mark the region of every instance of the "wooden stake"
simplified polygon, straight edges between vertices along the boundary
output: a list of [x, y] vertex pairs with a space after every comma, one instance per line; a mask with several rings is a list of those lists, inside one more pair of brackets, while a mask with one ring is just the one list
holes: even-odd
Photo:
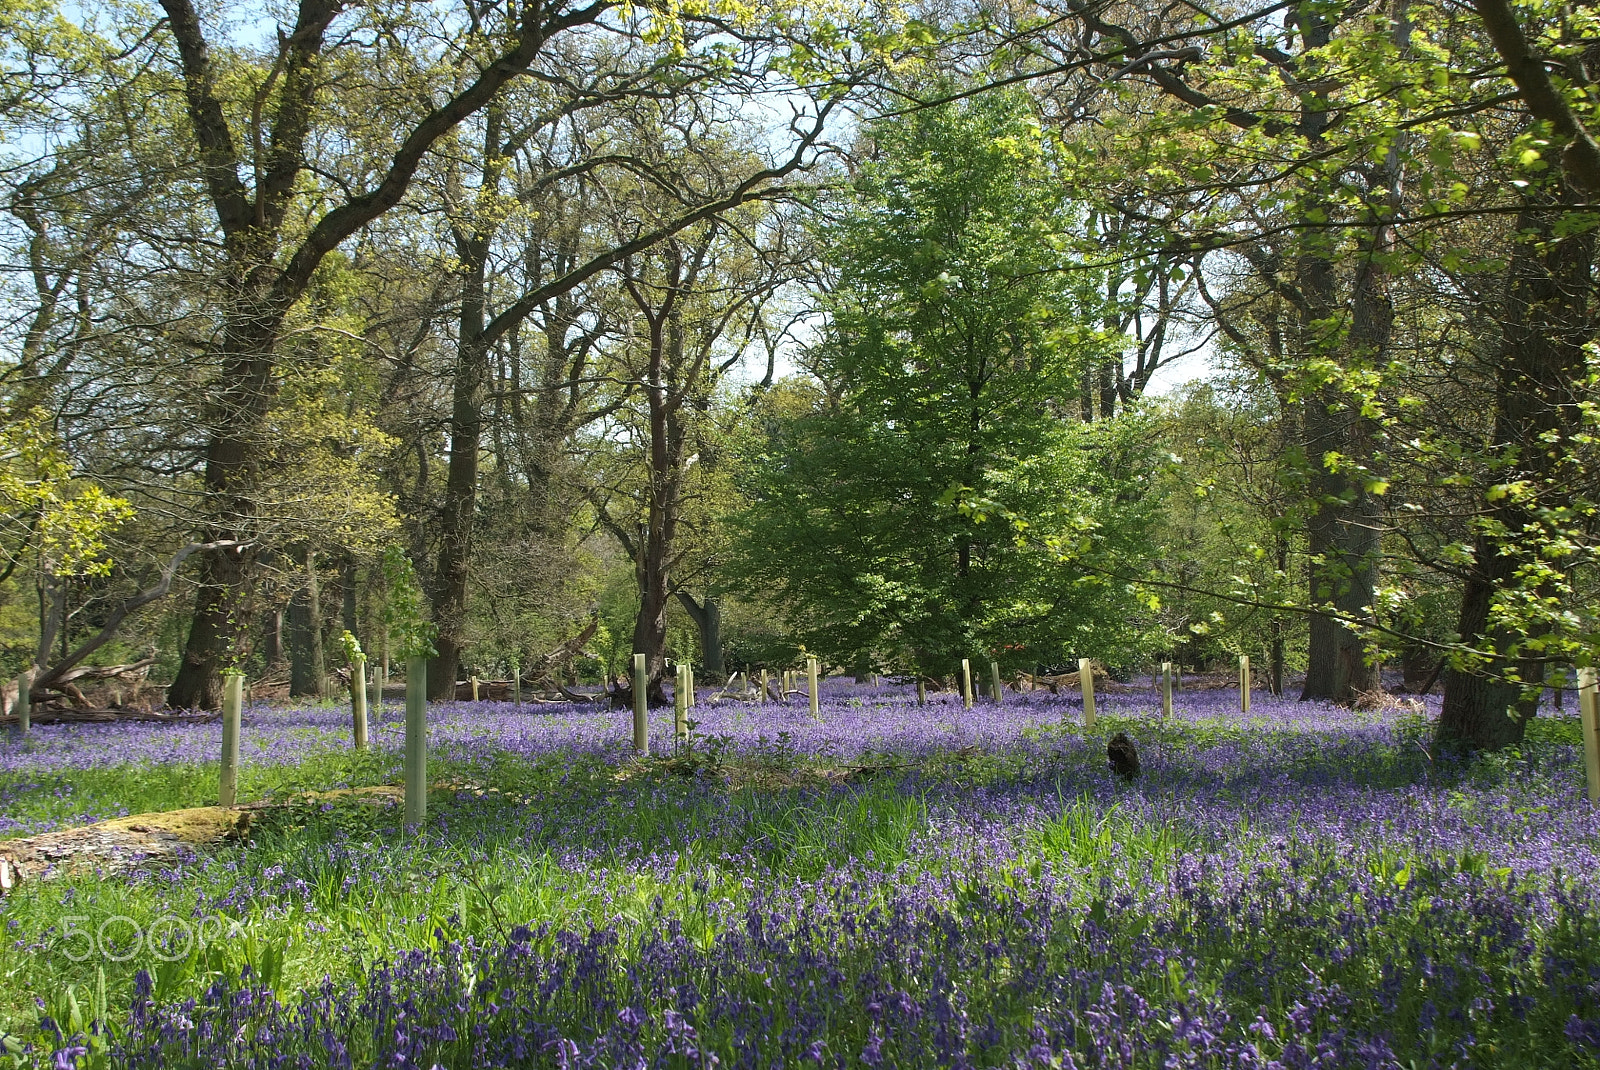
[[816, 657], [807, 657], [807, 670], [809, 690], [809, 705], [810, 713], [813, 718], [819, 717], [819, 694], [818, 690], [819, 662]]
[[1095, 726], [1096, 717], [1094, 683], [1090, 658], [1081, 658], [1079, 662], [1080, 688], [1083, 700], [1084, 714], [1084, 728], [1091, 729]]
[[511, 663], [513, 694], [513, 702], [519, 708], [522, 700], [521, 695], [520, 663], [515, 661]]
[[420, 656], [411, 656], [406, 661], [406, 713], [405, 728], [404, 801], [405, 823], [410, 826], [420, 825], [426, 820], [428, 783], [427, 779], [426, 720], [427, 658]]
[[470, 677], [471, 695], [471, 700], [478, 703], [480, 694], [480, 682], [478, 677], [474, 675]]
[[244, 675], [236, 671], [226, 671], [223, 678], [224, 686], [222, 721], [222, 749], [219, 782], [219, 806], [235, 806], [237, 799], [237, 775], [240, 751], [240, 738]]
[[971, 709], [973, 705], [973, 695], [970, 665], [970, 659], [962, 659], [961, 665], [962, 669], [962, 679], [961, 683], [962, 689], [963, 704], [965, 709]]
[[999, 667], [997, 662], [991, 660], [990, 667], [992, 698], [997, 705], [1002, 701], [1002, 687]]
[[926, 684], [924, 679], [919, 676], [916, 683], [917, 693], [917, 704], [921, 706], [926, 704]]
[[696, 687], [693, 669], [692, 662], [685, 662], [685, 673], [687, 702], [687, 706], [691, 707], [696, 705]]
[[1250, 664], [1248, 655], [1241, 655], [1239, 661], [1239, 675], [1240, 707], [1242, 714], [1248, 714], [1250, 710], [1251, 695], [1250, 690]]
[[1588, 797], [1591, 805], [1600, 803], [1600, 675], [1594, 667], [1579, 668], [1579, 693], [1580, 723], [1583, 742]]
[[34, 675], [31, 668], [23, 671], [18, 678], [18, 690], [16, 702], [14, 707], [17, 715], [20, 733], [25, 735], [30, 731], [31, 723], [31, 681]]
[[760, 676], [760, 688], [758, 698], [758, 705], [764, 705], [768, 700], [768, 691], [769, 677], [768, 670], [762, 668]]
[[689, 664], [680, 662], [677, 667], [677, 681], [674, 698], [674, 720], [676, 741], [681, 746], [688, 741], [688, 707], [691, 701], [691, 670]]
[[647, 679], [646, 654], [636, 653], [633, 660], [633, 695], [634, 699], [633, 722], [633, 743], [636, 754], [642, 757], [648, 756], [649, 749], [647, 713]]
[[1162, 718], [1169, 718], [1173, 715], [1172, 697], [1173, 667], [1171, 662], [1163, 662], [1161, 668]]
[[353, 724], [353, 742], [355, 750], [364, 751], [368, 746], [368, 717], [366, 663], [366, 656], [358, 654], [350, 659]]

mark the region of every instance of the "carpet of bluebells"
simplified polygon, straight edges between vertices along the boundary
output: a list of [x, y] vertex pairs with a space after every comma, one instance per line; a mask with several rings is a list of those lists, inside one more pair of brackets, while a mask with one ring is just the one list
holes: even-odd
[[[1099, 725], [1086, 732], [1078, 696], [1033, 692], [966, 710], [947, 692], [918, 707], [912, 688], [828, 682], [817, 719], [804, 703], [698, 705], [692, 747], [674, 748], [668, 710], [656, 716], [652, 761], [631, 756], [627, 712], [573, 705], [443, 704], [430, 710], [435, 789], [425, 829], [402, 829], [394, 810], [334, 796], [266, 811], [250, 838], [127, 878], [39, 881], [0, 901], [0, 1066], [257, 1067], [1443, 1067], [1600, 1067], [1600, 815], [1586, 803], [1575, 722], [1547, 710], [1519, 750], [1462, 763], [1433, 756], [1427, 708], [1352, 711], [1258, 695], [1246, 719], [1232, 690], [1182, 691], [1169, 721], [1149, 688], [1101, 696]], [[140, 725], [39, 728], [28, 741], [0, 737], [0, 838], [127, 813], [208, 802], [215, 791], [218, 727]], [[398, 781], [403, 711], [393, 702], [379, 715], [371, 753], [352, 752], [342, 708], [247, 711], [242, 791], [253, 797]], [[70, 917], [80, 929], [150, 933], [79, 961], [65, 954]], [[1130, 785], [1110, 774], [1104, 746], [1116, 730], [1137, 741], [1144, 772]], [[173, 920], [226, 920], [227, 939], [179, 942]]]

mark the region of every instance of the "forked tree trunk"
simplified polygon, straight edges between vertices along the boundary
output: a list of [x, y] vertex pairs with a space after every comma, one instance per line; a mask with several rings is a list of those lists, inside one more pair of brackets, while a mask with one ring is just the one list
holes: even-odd
[[680, 602], [696, 625], [700, 640], [702, 656], [701, 674], [707, 682], [721, 682], [725, 677], [725, 665], [723, 657], [720, 602], [715, 598], [708, 596], [704, 603], [697, 602], [688, 592], [680, 590], [677, 594]]
[[[1376, 533], [1370, 497], [1345, 466], [1329, 464], [1328, 457], [1344, 458], [1344, 465], [1361, 458], [1352, 452], [1359, 416], [1351, 411], [1351, 398], [1336, 383], [1310, 392], [1301, 405], [1300, 428], [1308, 472], [1305, 489], [1309, 504], [1306, 525], [1308, 581], [1310, 600], [1333, 611], [1310, 616], [1307, 669], [1301, 697], [1351, 704], [1358, 693], [1374, 686], [1362, 638], [1339, 617], [1364, 617], [1375, 588]], [[1323, 335], [1335, 304], [1335, 268], [1325, 249], [1315, 246], [1297, 259], [1297, 279], [1305, 300], [1298, 349], [1307, 357], [1329, 352], [1335, 343]], [[1308, 244], [1328, 240], [1325, 234], [1306, 237]]]
[[[1307, 487], [1311, 504], [1306, 526], [1311, 599], [1332, 611], [1310, 619], [1307, 673], [1301, 697], [1350, 705], [1362, 693], [1379, 687], [1378, 669], [1367, 657], [1366, 643], [1351, 622], [1369, 619], [1378, 579], [1382, 514], [1380, 500], [1368, 485], [1376, 476], [1369, 470], [1377, 454], [1372, 426], [1350, 388], [1337, 382], [1310, 393], [1303, 406], [1301, 427], [1310, 474]], [[1397, 209], [1399, 166], [1392, 151], [1389, 158], [1372, 169], [1370, 199], [1377, 216], [1359, 251], [1350, 300], [1350, 330], [1343, 344], [1341, 368], [1355, 374], [1387, 363], [1393, 323], [1386, 265], [1393, 241], [1392, 213]], [[1302, 291], [1308, 295], [1311, 318], [1301, 325], [1306, 354], [1332, 350], [1336, 340], [1319, 335], [1334, 304], [1335, 266], [1319, 248], [1300, 260]]]
[[681, 347], [681, 333], [674, 324], [670, 331], [660, 320], [672, 317], [670, 312], [651, 321], [651, 373], [646, 390], [649, 405], [650, 467], [647, 516], [637, 566], [641, 603], [633, 635], [633, 652], [646, 654], [649, 703], [654, 706], [668, 703], [664, 692], [666, 621], [670, 582], [669, 573], [679, 514], [684, 437], [677, 406], [663, 381], [664, 346]]

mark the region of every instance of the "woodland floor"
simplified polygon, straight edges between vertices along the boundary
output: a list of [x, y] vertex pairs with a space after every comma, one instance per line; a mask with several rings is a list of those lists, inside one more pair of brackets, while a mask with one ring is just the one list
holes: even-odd
[[[1521, 750], [1456, 766], [1431, 758], [1429, 708], [1352, 711], [1257, 696], [1247, 719], [1229, 689], [1181, 691], [1171, 721], [1147, 687], [1102, 696], [1097, 727], [1085, 732], [1077, 694], [1037, 692], [965, 709], [947, 693], [918, 708], [912, 688], [828, 682], [817, 719], [803, 703], [698, 706], [693, 746], [673, 748], [669, 709], [653, 721], [653, 760], [631, 756], [627, 712], [584, 706], [445, 703], [430, 709], [433, 794], [426, 828], [405, 830], [389, 799], [399, 778], [402, 707], [385, 703], [366, 754], [350, 749], [345, 708], [250, 708], [240, 795], [251, 809], [151, 818], [215, 801], [218, 724], [60, 725], [0, 736], [0, 856], [31, 852], [21, 882], [0, 901], [0, 1064], [171, 1066], [1383, 1066], [1596, 1066], [1600, 1045], [1600, 819], [1585, 801], [1575, 721], [1541, 716]], [[105, 865], [74, 864], [73, 841], [140, 836], [160, 849]], [[1119, 730], [1137, 741], [1144, 772], [1130, 784], [1109, 773], [1105, 740]]]

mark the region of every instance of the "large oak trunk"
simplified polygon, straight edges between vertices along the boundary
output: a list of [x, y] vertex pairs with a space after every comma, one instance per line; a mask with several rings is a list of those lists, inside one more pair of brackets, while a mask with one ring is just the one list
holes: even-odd
[[[1445, 670], [1444, 699], [1436, 737], [1445, 750], [1496, 749], [1522, 741], [1526, 723], [1535, 714], [1536, 698], [1524, 695], [1520, 686], [1481, 672]], [[1496, 587], [1508, 577], [1495, 575], [1498, 561], [1505, 561], [1490, 547], [1479, 545], [1492, 556], [1487, 568], [1476, 573], [1464, 586], [1458, 621], [1458, 634], [1481, 641], [1490, 634], [1489, 615]], [[1501, 662], [1485, 668], [1502, 673], [1506, 665]]]
[[482, 258], [468, 279], [461, 318], [462, 339], [459, 347], [453, 394], [447, 484], [441, 531], [441, 545], [434, 589], [434, 620], [438, 628], [437, 655], [431, 660], [428, 677], [430, 698], [453, 700], [466, 627], [470, 568], [478, 485], [478, 462], [483, 430], [482, 402], [488, 370], [488, 353], [482, 339], [484, 299]]
[[202, 562], [195, 608], [178, 673], [167, 691], [166, 704], [175, 709], [219, 710], [222, 702], [221, 666], [216, 655], [230, 634], [230, 608], [235, 600], [233, 596], [241, 587], [242, 567], [228, 560], [231, 555], [223, 553], [208, 554]]
[[[259, 462], [261, 425], [270, 404], [274, 386], [272, 351], [282, 317], [269, 311], [231, 326], [222, 343], [222, 388], [208, 409], [208, 420], [213, 430], [207, 449], [204, 482], [207, 543], [230, 542], [239, 544], [203, 549], [194, 613], [179, 669], [167, 693], [167, 705], [180, 709], [221, 709], [221, 660], [230, 653], [242, 653], [242, 634], [250, 619], [250, 589], [256, 556], [251, 535], [252, 520], [258, 513], [252, 485]], [[243, 285], [239, 303], [256, 308], [262, 298], [258, 286]]]
[[[1313, 460], [1309, 487], [1314, 506], [1306, 524], [1310, 590], [1313, 603], [1331, 607], [1333, 612], [1311, 616], [1309, 624], [1308, 665], [1301, 697], [1351, 704], [1359, 693], [1374, 689], [1378, 684], [1376, 668], [1368, 663], [1363, 638], [1346, 621], [1368, 617], [1376, 585], [1379, 514], [1372, 496], [1347, 474]], [[1309, 399], [1302, 415], [1308, 456], [1318, 458], [1329, 452], [1347, 453], [1361, 438], [1353, 416], [1342, 410], [1337, 400], [1321, 396]]]

